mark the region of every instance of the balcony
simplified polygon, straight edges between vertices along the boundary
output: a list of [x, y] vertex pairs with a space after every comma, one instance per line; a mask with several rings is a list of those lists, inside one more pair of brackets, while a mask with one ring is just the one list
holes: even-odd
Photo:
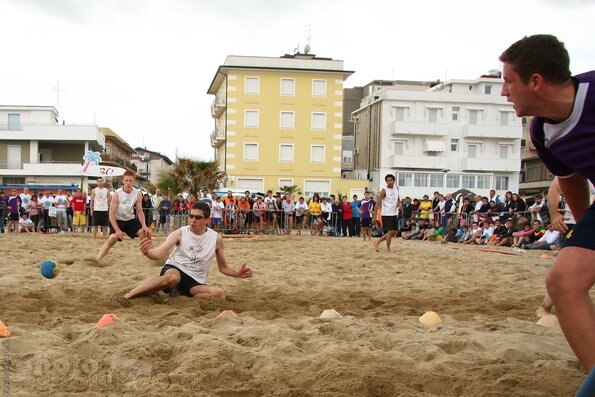
[[101, 155], [102, 162], [110, 162], [118, 164], [118, 165], [136, 172], [137, 170], [137, 166], [129, 161], [128, 159], [125, 159], [115, 155], [108, 154], [105, 154]]
[[464, 171], [476, 171], [499, 172], [520, 172], [520, 159], [507, 159], [485, 158], [466, 158], [461, 160], [461, 169]]
[[219, 147], [225, 143], [225, 134], [224, 130], [218, 129], [214, 129], [210, 136], [211, 140], [211, 146], [215, 148]]
[[218, 118], [226, 107], [226, 98], [224, 97], [217, 96], [214, 100], [211, 105], [211, 114], [213, 118]]
[[482, 125], [468, 124], [463, 127], [463, 137], [476, 138], [486, 138], [509, 139], [522, 139], [522, 128], [519, 126], [511, 126], [489, 125]]
[[0, 167], [2, 175], [11, 176], [29, 176], [33, 175], [38, 176], [81, 176], [82, 170], [82, 161], [70, 162], [18, 162], [8, 163], [5, 161], [0, 161]]
[[423, 155], [417, 156], [409, 156], [393, 155], [389, 157], [389, 167], [398, 169], [407, 168], [425, 169], [434, 170], [441, 170], [447, 169], [448, 162], [446, 157], [424, 156]]
[[92, 149], [96, 150], [105, 145], [105, 137], [95, 125], [65, 125], [43, 124], [34, 124], [22, 123], [18, 125], [19, 130], [14, 130], [15, 125], [11, 125], [10, 130], [6, 124], [6, 132], [2, 133], [2, 140], [33, 140], [43, 142], [89, 142]]
[[402, 135], [418, 135], [441, 136], [448, 136], [448, 123], [439, 123], [417, 122], [411, 122], [395, 121], [391, 123], [390, 130], [391, 134]]

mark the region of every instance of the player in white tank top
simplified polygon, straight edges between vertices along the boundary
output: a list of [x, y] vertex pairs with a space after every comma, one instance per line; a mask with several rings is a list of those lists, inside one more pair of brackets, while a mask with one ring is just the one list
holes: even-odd
[[402, 206], [400, 200], [398, 187], [395, 184], [395, 177], [388, 173], [385, 177], [385, 181], [388, 185], [380, 191], [377, 204], [375, 208], [375, 213], [374, 220], [377, 219], [378, 211], [379, 207], [383, 211], [381, 212], [385, 234], [377, 240], [373, 242], [377, 253], [379, 251], [379, 245], [382, 241], [386, 241], [387, 252], [390, 252], [391, 243], [392, 237], [396, 234], [397, 226], [397, 222], [398, 208]]
[[[166, 240], [158, 248], [153, 248], [153, 243], [150, 237], [141, 237], [141, 250], [145, 256], [154, 260], [162, 258], [170, 253], [159, 277], [153, 277], [145, 281], [124, 296], [127, 299], [175, 288], [183, 295], [201, 298], [216, 296], [224, 297], [225, 293], [221, 288], [205, 285], [209, 267], [213, 258], [216, 258], [219, 271], [229, 277], [248, 278], [253, 277], [251, 268], [244, 264], [237, 270], [231, 267], [226, 261], [223, 249], [223, 241], [220, 235], [207, 227], [211, 210], [206, 202], [197, 201], [190, 210], [188, 226], [179, 229], [169, 235]], [[175, 250], [170, 252], [175, 246]]]

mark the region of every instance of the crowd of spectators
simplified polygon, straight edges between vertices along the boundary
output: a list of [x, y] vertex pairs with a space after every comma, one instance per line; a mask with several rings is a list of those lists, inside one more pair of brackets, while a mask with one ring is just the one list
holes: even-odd
[[[488, 197], [458, 198], [434, 192], [432, 199], [426, 194], [421, 199], [404, 197], [398, 219], [398, 236], [408, 240], [440, 241], [450, 243], [508, 246], [530, 249], [555, 249], [564, 237], [549, 225], [549, 212], [545, 199], [538, 194], [530, 206], [516, 193], [509, 192], [499, 197], [493, 189]], [[383, 232], [380, 219], [372, 219], [376, 202], [368, 191], [363, 198], [330, 195], [322, 198], [317, 194], [308, 199], [300, 197], [295, 201], [290, 195], [274, 194], [270, 189], [264, 197], [252, 194], [247, 190], [243, 196], [234, 195], [230, 190], [224, 197], [203, 190], [198, 199], [207, 202], [211, 208], [210, 226], [219, 233], [288, 235], [294, 232], [300, 234], [305, 231], [313, 235], [340, 237], [362, 237], [368, 239], [381, 236]], [[46, 191], [31, 195], [26, 187], [19, 195], [14, 188], [8, 194], [0, 191], [0, 232], [89, 232], [93, 226], [91, 196], [77, 188], [74, 193], [58, 190], [56, 195]], [[188, 211], [197, 199], [194, 195], [162, 195], [158, 188], [155, 193], [143, 195], [142, 206], [148, 226], [154, 231], [167, 233], [186, 224]], [[569, 212], [564, 202], [560, 200], [559, 211]]]

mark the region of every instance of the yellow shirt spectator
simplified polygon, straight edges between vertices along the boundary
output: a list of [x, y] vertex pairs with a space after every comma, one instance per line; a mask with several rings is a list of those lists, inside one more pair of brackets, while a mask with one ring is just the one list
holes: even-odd
[[313, 201], [309, 203], [309, 210], [311, 215], [314, 216], [320, 216], [321, 214], [321, 207], [320, 202], [314, 201]]
[[429, 219], [430, 217], [430, 213], [432, 209], [432, 202], [428, 200], [425, 200], [420, 203], [419, 211], [420, 209], [420, 219]]

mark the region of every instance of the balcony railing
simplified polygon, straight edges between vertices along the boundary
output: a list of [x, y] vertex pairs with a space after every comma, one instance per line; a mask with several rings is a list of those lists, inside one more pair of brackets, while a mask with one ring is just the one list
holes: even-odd
[[23, 129], [23, 124], [21, 123], [0, 123], [0, 131], [22, 131]]
[[211, 105], [211, 113], [213, 118], [218, 118], [226, 107], [226, 98], [217, 96], [213, 101]]
[[225, 141], [225, 134], [224, 130], [216, 129], [214, 129], [210, 136], [211, 140], [211, 146], [215, 148], [220, 147]]

